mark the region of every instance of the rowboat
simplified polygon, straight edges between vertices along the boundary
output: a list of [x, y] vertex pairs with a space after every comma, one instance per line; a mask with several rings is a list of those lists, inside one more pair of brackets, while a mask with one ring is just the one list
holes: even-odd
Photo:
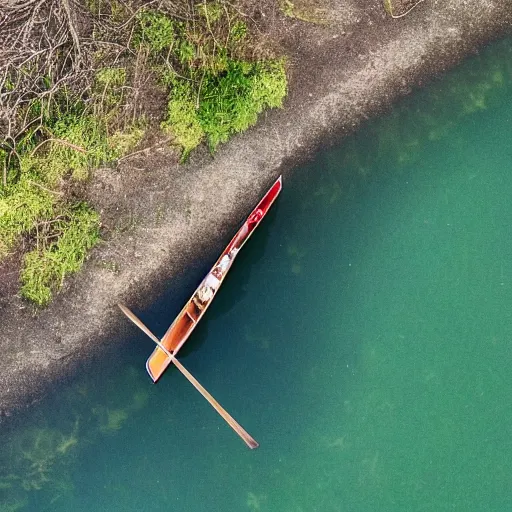
[[155, 384], [171, 362], [176, 366], [242, 438], [250, 448], [255, 448], [259, 445], [219, 404], [176, 358], [178, 352], [189, 337], [213, 300], [240, 250], [247, 241], [266, 215], [282, 189], [282, 179], [281, 175], [270, 188], [252, 211], [220, 256], [166, 332], [160, 341], [126, 306], [118, 304], [122, 311], [157, 344], [146, 363], [146, 370]]
[[[282, 180], [280, 176], [253, 210], [222, 253], [210, 271], [199, 285], [192, 296], [183, 308], [162, 338], [161, 343], [171, 354], [176, 355], [191, 334], [213, 300], [219, 288], [232, 265], [239, 251], [260, 223], [276, 199], [282, 188]], [[169, 359], [158, 345], [147, 361], [146, 368], [153, 381], [157, 381], [170, 363]]]

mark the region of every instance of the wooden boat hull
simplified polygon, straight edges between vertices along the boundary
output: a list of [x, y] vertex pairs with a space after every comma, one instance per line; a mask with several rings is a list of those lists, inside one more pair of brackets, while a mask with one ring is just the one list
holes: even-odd
[[[232, 239], [215, 264], [199, 285], [190, 299], [178, 315], [165, 334], [161, 341], [166, 350], [174, 355], [180, 350], [211, 303], [231, 266], [239, 251], [260, 223], [272, 205], [282, 189], [282, 177], [280, 176], [253, 210], [244, 223]], [[146, 362], [146, 368], [154, 383], [158, 380], [170, 363], [170, 359], [161, 348], [157, 346]]]

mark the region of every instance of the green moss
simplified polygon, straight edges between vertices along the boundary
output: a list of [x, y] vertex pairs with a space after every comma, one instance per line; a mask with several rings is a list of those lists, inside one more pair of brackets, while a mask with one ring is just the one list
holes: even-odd
[[[21, 295], [41, 306], [46, 305], [51, 299], [53, 292], [61, 287], [66, 276], [79, 270], [84, 262], [87, 253], [97, 242], [99, 238], [99, 215], [84, 204], [79, 204], [65, 212], [58, 218], [50, 221], [50, 225], [45, 233], [45, 237], [50, 241], [30, 252], [25, 255], [21, 275], [22, 286]], [[54, 237], [56, 241], [51, 241]]]
[[186, 40], [180, 40], [175, 46], [173, 52], [181, 64], [187, 64], [192, 65], [196, 57], [196, 49], [193, 44]]
[[283, 60], [256, 62], [228, 61], [226, 72], [220, 73], [208, 72], [203, 76], [201, 90], [196, 90], [192, 82], [174, 80], [168, 108], [168, 117], [162, 125], [165, 130], [173, 134], [175, 142], [183, 148], [183, 160], [205, 137], [212, 152], [221, 143], [225, 142], [235, 133], [242, 132], [256, 123], [258, 114], [266, 107], [280, 107], [286, 94], [287, 84]]
[[72, 114], [61, 117], [52, 124], [48, 123], [46, 129], [50, 136], [47, 141], [40, 146], [38, 151], [22, 156], [22, 169], [27, 172], [37, 172], [48, 185], [55, 185], [63, 177], [70, 174], [76, 179], [87, 179], [89, 169], [112, 160], [119, 156], [119, 151], [109, 143], [105, 124], [94, 116], [85, 114]]
[[134, 39], [135, 46], [143, 45], [147, 46], [152, 52], [159, 52], [170, 47], [173, 43], [175, 38], [174, 33], [174, 22], [167, 15], [151, 10], [141, 10], [137, 16], [138, 24], [136, 33]]
[[94, 87], [93, 98], [95, 101], [95, 106], [98, 114], [105, 116], [112, 117], [116, 115], [124, 97], [124, 93], [126, 82], [126, 68], [122, 67], [113, 67], [109, 68], [101, 68], [96, 73]]
[[[225, 142], [234, 134], [245, 130], [256, 123], [258, 115], [266, 108], [280, 107], [287, 90], [287, 84], [284, 60], [264, 59], [247, 60], [246, 47], [250, 41], [248, 26], [240, 17], [239, 13], [227, 4], [214, 1], [198, 3], [197, 7], [198, 17], [192, 22], [163, 22], [160, 14], [150, 11], [140, 16], [141, 24], [138, 29], [139, 39], [147, 41], [152, 52], [150, 58], [162, 81], [170, 90], [167, 114], [161, 129], [173, 136], [173, 142], [182, 149], [182, 161], [205, 139], [212, 152], [219, 144]], [[173, 37], [165, 45], [149, 43], [152, 38], [146, 33], [164, 33], [163, 27], [172, 26]], [[164, 36], [160, 36], [155, 40], [162, 41]]]
[[268, 61], [253, 63], [238, 61], [230, 61], [226, 72], [218, 75], [211, 75], [205, 78], [201, 92], [202, 99], [198, 114], [201, 125], [206, 135], [210, 147], [213, 152], [220, 143], [226, 142], [232, 134], [244, 131], [256, 123], [258, 114], [266, 107], [280, 107], [286, 92], [286, 79], [283, 61]]
[[145, 133], [145, 129], [142, 123], [137, 123], [126, 129], [117, 131], [108, 137], [107, 142], [109, 148], [110, 155], [117, 157], [127, 154], [130, 151], [141, 141]]
[[11, 186], [6, 189], [3, 189], [0, 195], [0, 259], [8, 254], [13, 248], [20, 235], [29, 231], [34, 227], [36, 220], [41, 219], [47, 219], [51, 217], [53, 213], [55, 197], [52, 193], [39, 187], [36, 181], [32, 181], [29, 177], [25, 177], [15, 186]]
[[[107, 118], [94, 115], [82, 101], [74, 99], [67, 94], [63, 94], [49, 105], [36, 101], [27, 108], [27, 115], [31, 117], [41, 116], [41, 126], [33, 131], [28, 131], [17, 142], [16, 150], [22, 174], [31, 173], [38, 176], [40, 183], [53, 187], [62, 179], [70, 175], [81, 180], [88, 176], [88, 170], [111, 161], [120, 156], [122, 149], [114, 144], [109, 136]], [[114, 101], [112, 89], [117, 85], [124, 83], [125, 75], [124, 69], [105, 69], [97, 76], [97, 84], [109, 89], [107, 101], [112, 105]], [[98, 95], [94, 95], [92, 99], [98, 99]], [[106, 95], [101, 95], [104, 102]], [[131, 128], [126, 131], [130, 134]]]
[[182, 149], [182, 160], [186, 159], [189, 154], [202, 140], [204, 136], [204, 131], [201, 125], [196, 107], [196, 99], [193, 86], [188, 81], [176, 81], [173, 87], [172, 97], [168, 105], [168, 113], [167, 118], [162, 124], [162, 130], [173, 135], [175, 143], [179, 145]]
[[126, 80], [126, 68], [100, 68], [96, 73], [96, 82], [101, 86], [121, 86], [125, 84]]
[[[47, 305], [53, 293], [61, 287], [64, 277], [80, 269], [88, 250], [97, 242], [99, 222], [97, 214], [83, 204], [69, 204], [60, 189], [65, 180], [79, 180], [87, 178], [91, 169], [115, 159], [135, 146], [142, 138], [144, 131], [140, 125], [134, 125], [123, 131], [118, 130], [110, 135], [106, 119], [92, 115], [81, 101], [73, 101], [70, 95], [63, 94], [52, 105], [35, 102], [28, 107], [27, 115], [41, 117], [42, 127], [27, 131], [18, 139], [14, 158], [6, 145], [0, 153], [0, 163], [6, 166], [8, 179], [6, 187], [0, 187], [0, 259], [13, 250], [22, 235], [37, 248], [25, 255], [21, 273], [22, 295], [40, 305]], [[115, 103], [112, 99], [112, 85], [122, 86], [126, 77], [124, 68], [102, 70], [97, 76], [97, 84], [108, 90], [108, 102]]]
[[237, 20], [233, 25], [231, 29], [230, 36], [230, 40], [236, 44], [241, 44], [245, 39], [247, 37], [248, 31], [247, 25], [243, 21]]

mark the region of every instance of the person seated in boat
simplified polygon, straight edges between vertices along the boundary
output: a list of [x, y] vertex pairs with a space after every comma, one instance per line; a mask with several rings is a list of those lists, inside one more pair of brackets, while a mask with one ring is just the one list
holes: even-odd
[[205, 278], [202, 285], [196, 294], [193, 299], [198, 307], [202, 307], [211, 300], [219, 287], [223, 276], [229, 267], [231, 262], [234, 258], [239, 250], [237, 245], [242, 242], [252, 228], [254, 224], [258, 223], [264, 215], [263, 210], [259, 208], [252, 212], [236, 240], [234, 241], [233, 245], [228, 254], [225, 254], [218, 263]]
[[202, 305], [203, 305], [212, 299], [215, 293], [219, 287], [223, 276], [229, 267], [230, 262], [238, 250], [239, 249], [233, 248], [229, 254], [225, 254], [219, 262], [206, 277], [194, 298]]

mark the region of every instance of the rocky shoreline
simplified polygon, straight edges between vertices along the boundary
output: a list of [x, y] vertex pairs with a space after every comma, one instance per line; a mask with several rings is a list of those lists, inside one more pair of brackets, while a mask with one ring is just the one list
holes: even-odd
[[280, 12], [266, 12], [269, 33], [289, 56], [290, 92], [283, 110], [269, 112], [262, 116], [257, 126], [223, 146], [213, 160], [205, 151], [198, 151], [186, 165], [179, 164], [175, 154], [164, 144], [156, 144], [150, 154], [135, 155], [115, 169], [99, 169], [85, 194], [102, 214], [108, 237], [93, 253], [80, 275], [70, 280], [51, 306], [37, 313], [13, 293], [0, 303], [2, 357], [0, 361], [0, 421], [12, 415], [15, 410], [38, 400], [63, 377], [69, 376], [83, 363], [104, 350], [109, 333], [127, 327], [115, 304], [121, 300], [134, 307], [146, 306], [171, 279], [183, 273], [190, 262], [203, 258], [213, 260], [245, 214], [280, 172], [290, 179], [295, 165], [308, 158], [322, 145], [328, 144], [355, 130], [365, 120], [389, 108], [396, 101], [488, 42], [512, 30], [512, 0], [425, 0], [407, 16], [396, 20], [387, 16], [381, 4], [355, 0], [332, 0], [325, 11], [327, 23], [317, 24], [284, 18]]

